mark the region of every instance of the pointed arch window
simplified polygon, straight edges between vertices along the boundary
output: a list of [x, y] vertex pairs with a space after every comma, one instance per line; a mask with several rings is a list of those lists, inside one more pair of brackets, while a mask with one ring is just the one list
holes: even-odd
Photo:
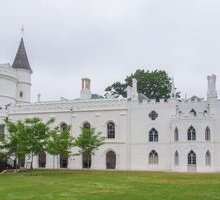
[[115, 138], [115, 124], [113, 122], [109, 122], [107, 125], [107, 138]]
[[159, 163], [159, 159], [158, 154], [155, 150], [152, 150], [149, 154], [149, 164], [154, 164], [155, 165]]
[[179, 134], [177, 126], [174, 131], [174, 141], [179, 141]]
[[158, 142], [158, 131], [154, 128], [152, 128], [149, 132], [149, 142]]
[[62, 123], [60, 126], [60, 127], [62, 131], [67, 130], [67, 124], [66, 123]]
[[206, 166], [211, 166], [211, 155], [209, 151], [207, 151], [205, 157], [205, 162]]
[[4, 138], [5, 134], [5, 125], [4, 124], [0, 124], [0, 137], [3, 138]]
[[210, 141], [211, 139], [211, 132], [209, 127], [207, 125], [205, 132], [205, 139], [206, 141]]
[[174, 165], [177, 166], [179, 165], [179, 155], [177, 151], [176, 151], [174, 155]]
[[197, 114], [195, 110], [193, 108], [190, 112], [194, 117], [198, 115]]
[[90, 123], [89, 122], [85, 122], [83, 125], [83, 128], [90, 129], [91, 127]]
[[196, 140], [196, 131], [194, 127], [192, 126], [191, 125], [188, 129], [187, 134], [188, 140], [191, 141]]
[[191, 150], [188, 154], [188, 165], [196, 165], [196, 156], [195, 152]]

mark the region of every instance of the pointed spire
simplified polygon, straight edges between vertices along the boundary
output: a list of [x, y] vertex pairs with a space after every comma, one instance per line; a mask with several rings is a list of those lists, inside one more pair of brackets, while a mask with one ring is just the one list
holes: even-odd
[[28, 59], [25, 48], [23, 38], [22, 36], [20, 43], [16, 56], [13, 63], [12, 68], [17, 69], [26, 69], [31, 71], [32, 72]]

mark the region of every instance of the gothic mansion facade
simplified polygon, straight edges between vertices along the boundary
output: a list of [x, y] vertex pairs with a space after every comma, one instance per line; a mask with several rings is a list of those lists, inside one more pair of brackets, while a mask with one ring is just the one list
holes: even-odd
[[[216, 86], [216, 75], [208, 76], [207, 100], [194, 96], [188, 99], [183, 99], [181, 102], [174, 98], [175, 94], [174, 85], [172, 87], [171, 98], [166, 101], [162, 99], [158, 103], [137, 92], [137, 82], [134, 78], [132, 85], [127, 88], [127, 98], [113, 98], [109, 97], [105, 98], [90, 92], [90, 81], [88, 78], [82, 79], [82, 88], [80, 94], [80, 98], [73, 100], [62, 99], [56, 102], [42, 102], [39, 95], [37, 103], [30, 103], [31, 89], [31, 77], [32, 71], [28, 61], [23, 40], [22, 38], [14, 61], [12, 65], [6, 64], [0, 65], [0, 123], [2, 123], [4, 118], [8, 117], [14, 121], [35, 116], [40, 118], [46, 121], [52, 117], [56, 118], [55, 125], [66, 126], [67, 123], [72, 126], [71, 134], [75, 137], [79, 135], [81, 126], [94, 127], [106, 137], [105, 144], [101, 146], [94, 156], [91, 157], [91, 169], [144, 170], [178, 171], [185, 172], [189, 171], [206, 172], [220, 171], [220, 102], [217, 97]], [[61, 155], [56, 157], [55, 168], [81, 169], [86, 167], [83, 156], [71, 156], [67, 158]], [[54, 168], [52, 156], [46, 152], [44, 154], [34, 157], [34, 167]], [[31, 160], [28, 154], [22, 162], [23, 165]], [[0, 134], [7, 134], [7, 130], [1, 125]], [[77, 153], [77, 149], [73, 148], [72, 151]]]

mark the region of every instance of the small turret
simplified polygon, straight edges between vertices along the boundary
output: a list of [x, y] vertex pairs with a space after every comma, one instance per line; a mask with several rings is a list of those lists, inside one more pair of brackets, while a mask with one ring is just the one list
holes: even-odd
[[21, 38], [20, 44], [16, 55], [14, 61], [12, 65], [12, 68], [17, 69], [24, 69], [29, 71], [32, 72], [32, 70], [30, 66], [26, 52], [25, 46], [24, 43], [23, 38]]
[[16, 70], [17, 76], [17, 81], [18, 79], [17, 86], [16, 96], [17, 102], [18, 104], [29, 103], [30, 103], [31, 95], [31, 78], [32, 70], [30, 66], [26, 52], [26, 51], [23, 38], [21, 38], [20, 44], [16, 55], [13, 63], [12, 68]]
[[174, 78], [172, 78], [172, 82], [171, 89], [170, 97], [171, 99], [175, 99], [176, 97], [176, 93], [175, 89]]
[[130, 86], [127, 87], [127, 99], [133, 101], [138, 101], [138, 97], [137, 86], [137, 80], [133, 78], [132, 81], [132, 87]]
[[208, 85], [207, 98], [208, 100], [213, 99], [217, 99], [217, 95], [216, 84], [216, 75], [212, 75], [207, 77]]

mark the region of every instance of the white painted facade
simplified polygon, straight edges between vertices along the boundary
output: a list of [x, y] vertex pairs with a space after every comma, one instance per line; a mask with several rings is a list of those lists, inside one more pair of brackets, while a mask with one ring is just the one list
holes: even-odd
[[[85, 122], [87, 122], [99, 132], [106, 137], [105, 144], [101, 146], [94, 156], [92, 156], [91, 169], [106, 169], [107, 165], [106, 156], [109, 151], [115, 152], [116, 162], [115, 169], [124, 170], [142, 170], [179, 171], [184, 172], [188, 171], [207, 172], [220, 171], [220, 101], [217, 97], [216, 86], [216, 75], [208, 76], [208, 81], [207, 100], [194, 97], [187, 99], [183, 99], [180, 101], [174, 98], [175, 95], [174, 84], [171, 93], [171, 98], [166, 101], [155, 102], [155, 100], [145, 99], [140, 100], [137, 91], [137, 82], [133, 79], [133, 85], [127, 88], [127, 98], [93, 98], [90, 88], [90, 79], [82, 79], [82, 89], [78, 99], [72, 100], [63, 99], [56, 102], [41, 102], [39, 95], [37, 103], [30, 103], [31, 81], [31, 71], [24, 69], [12, 69], [9, 64], [4, 65], [0, 65], [0, 124], [5, 117], [8, 117], [14, 121], [31, 117], [39, 117], [45, 121], [49, 120], [53, 116], [56, 120], [54, 126], [61, 125], [63, 122], [72, 126], [71, 132], [74, 137], [78, 136]], [[67, 168], [74, 169], [82, 169], [82, 156], [69, 156]], [[111, 121], [115, 126], [114, 138], [108, 138], [107, 126]], [[46, 153], [46, 168], [53, 168], [53, 157]], [[60, 168], [60, 161], [59, 156], [55, 158], [55, 168]], [[39, 168], [38, 161], [38, 157], [34, 157], [34, 166]], [[149, 135], [151, 131], [158, 134], [152, 139]], [[21, 90], [23, 92], [23, 96], [18, 95]], [[73, 148], [73, 152], [77, 152], [77, 148]], [[27, 155], [26, 162], [30, 161]], [[192, 150], [194, 154], [189, 155]], [[152, 119], [153, 115], [157, 118]]]

